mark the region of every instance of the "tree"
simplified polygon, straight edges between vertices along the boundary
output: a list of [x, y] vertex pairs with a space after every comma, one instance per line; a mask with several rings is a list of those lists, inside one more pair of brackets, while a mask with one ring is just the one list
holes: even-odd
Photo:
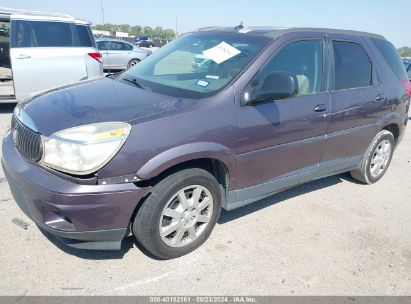
[[174, 39], [176, 35], [174, 31], [175, 30], [170, 29], [166, 29], [165, 31], [164, 29], [164, 39], [169, 40], [170, 40]]
[[154, 33], [152, 28], [149, 26], [147, 26], [143, 28], [143, 33], [144, 35], [149, 37], [151, 38], [153, 37], [153, 33]]
[[131, 27], [129, 24], [121, 24], [123, 25], [118, 25], [117, 27], [118, 31], [128, 33], [130, 33]]
[[127, 33], [131, 36], [139, 36], [143, 35], [152, 38], [156, 38], [168, 40], [173, 40], [176, 36], [174, 30], [170, 29], [164, 29], [160, 26], [156, 26], [155, 28], [148, 26], [143, 27], [139, 25], [120, 24], [120, 25], [105, 23], [107, 24], [98, 24], [91, 27], [95, 30], [109, 31], [113, 32], [118, 31]]
[[162, 40], [163, 36], [162, 38], [163, 32], [163, 28], [160, 26], [158, 26], [154, 28], [153, 31], [153, 38], [161, 38]]
[[136, 25], [135, 26], [131, 26], [129, 34], [132, 36], [141, 36], [143, 34], [143, 30], [142, 26]]
[[401, 57], [411, 57], [411, 47], [404, 47], [406, 46], [399, 48], [398, 51]]

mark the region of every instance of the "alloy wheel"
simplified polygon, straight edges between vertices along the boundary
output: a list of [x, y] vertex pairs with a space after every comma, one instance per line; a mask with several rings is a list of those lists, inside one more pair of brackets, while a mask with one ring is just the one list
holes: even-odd
[[200, 185], [193, 185], [184, 188], [174, 194], [165, 206], [160, 217], [159, 228], [160, 236], [164, 243], [171, 247], [183, 247], [195, 241], [204, 231], [211, 219], [213, 211], [213, 197], [208, 189]]
[[388, 140], [383, 140], [377, 147], [374, 151], [374, 152], [371, 159], [370, 166], [370, 172], [373, 178], [377, 178], [382, 174], [383, 174], [390, 160], [392, 147], [390, 141]]

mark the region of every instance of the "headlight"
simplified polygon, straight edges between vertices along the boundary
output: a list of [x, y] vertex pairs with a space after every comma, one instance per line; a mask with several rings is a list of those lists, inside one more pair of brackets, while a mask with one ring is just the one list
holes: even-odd
[[85, 175], [95, 172], [109, 162], [120, 149], [125, 142], [130, 132], [131, 128], [130, 124], [119, 122], [107, 122], [81, 126], [60, 131], [47, 138], [43, 138], [44, 146], [44, 151], [42, 163], [47, 166], [65, 172], [77, 175]]

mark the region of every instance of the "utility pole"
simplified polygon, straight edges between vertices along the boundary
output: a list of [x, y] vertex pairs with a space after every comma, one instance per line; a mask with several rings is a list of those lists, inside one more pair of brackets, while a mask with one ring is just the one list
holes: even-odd
[[175, 21], [175, 33], [177, 39], [178, 37], [178, 17], [176, 12]]
[[103, 4], [103, 0], [101, 0], [101, 5], [102, 19], [103, 25], [104, 27], [105, 21], [104, 8]]

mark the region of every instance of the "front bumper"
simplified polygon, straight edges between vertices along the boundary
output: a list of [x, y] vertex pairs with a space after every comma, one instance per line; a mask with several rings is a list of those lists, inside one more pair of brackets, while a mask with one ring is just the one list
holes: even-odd
[[132, 183], [108, 185], [88, 185], [77, 183], [71, 180], [60, 177], [22, 158], [15, 148], [11, 135], [7, 134], [3, 141], [2, 150], [2, 166], [14, 199], [24, 213], [30, 218], [41, 228], [56, 236], [68, 246], [83, 249], [110, 250], [120, 249], [122, 240], [127, 234], [131, 217], [137, 205], [148, 192], [148, 188], [140, 188]]

